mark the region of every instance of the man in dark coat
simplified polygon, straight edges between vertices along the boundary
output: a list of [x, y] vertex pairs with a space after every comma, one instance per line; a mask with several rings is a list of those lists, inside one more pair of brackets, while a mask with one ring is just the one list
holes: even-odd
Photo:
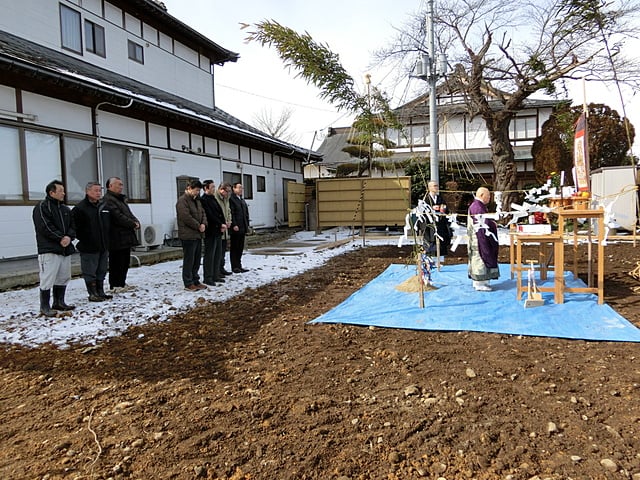
[[[46, 197], [34, 207], [32, 215], [36, 236], [39, 269], [40, 313], [51, 318], [57, 314], [54, 310], [65, 311], [72, 310], [76, 307], [66, 304], [64, 299], [67, 285], [71, 277], [71, 255], [76, 251], [72, 242], [76, 236], [74, 223], [70, 208], [64, 204], [65, 190], [61, 181], [54, 180], [45, 187]], [[53, 289], [53, 305], [50, 305], [52, 287]]]
[[222, 283], [226, 283], [220, 272], [222, 257], [222, 235], [227, 229], [226, 222], [222, 208], [215, 197], [215, 185], [213, 180], [204, 180], [203, 185], [204, 194], [200, 197], [206, 215], [208, 224], [205, 231], [203, 267], [204, 273], [204, 283], [208, 285], [215, 286], [215, 282]]
[[140, 229], [140, 223], [131, 210], [127, 202], [126, 196], [122, 193], [124, 185], [121, 179], [117, 177], [110, 177], [106, 183], [107, 191], [104, 198], [105, 205], [109, 211], [110, 223], [109, 250], [109, 283], [111, 291], [120, 292], [126, 291], [130, 288], [126, 284], [126, 279], [130, 263], [131, 249], [140, 243], [135, 232]]
[[431, 224], [426, 225], [423, 234], [423, 243], [427, 254], [435, 255], [438, 251], [436, 242], [439, 240], [440, 247], [438, 252], [442, 257], [446, 255], [450, 247], [452, 235], [446, 215], [448, 213], [446, 203], [439, 191], [438, 183], [432, 180], [428, 182], [428, 191], [424, 201], [431, 207], [435, 222]]
[[200, 192], [203, 184], [198, 180], [191, 180], [187, 185], [184, 194], [180, 196], [176, 204], [176, 209], [178, 232], [178, 236], [182, 244], [183, 254], [182, 278], [186, 290], [195, 291], [208, 289], [200, 281], [198, 273], [200, 267], [202, 238], [207, 226], [207, 219], [200, 200]]
[[233, 184], [233, 191], [229, 199], [232, 221], [230, 232], [230, 261], [233, 273], [238, 273], [247, 272], [248, 269], [243, 268], [241, 260], [244, 248], [246, 235], [249, 231], [250, 221], [248, 207], [246, 202], [243, 197], [243, 186], [240, 182]]
[[81, 270], [91, 302], [99, 302], [113, 298], [104, 292], [104, 282], [108, 268], [109, 242], [109, 212], [102, 200], [102, 186], [96, 182], [89, 182], [85, 189], [85, 198], [71, 211], [76, 225], [78, 242], [77, 247], [80, 253], [81, 261]]

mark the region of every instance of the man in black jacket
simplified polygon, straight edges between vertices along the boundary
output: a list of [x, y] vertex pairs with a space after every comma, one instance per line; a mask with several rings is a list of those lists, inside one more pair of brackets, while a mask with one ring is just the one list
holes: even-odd
[[109, 211], [110, 225], [109, 248], [109, 284], [112, 292], [122, 292], [131, 289], [126, 284], [126, 279], [130, 263], [131, 249], [140, 243], [135, 232], [140, 229], [140, 223], [131, 210], [127, 202], [126, 196], [122, 193], [124, 185], [121, 179], [117, 177], [110, 177], [106, 183], [107, 191], [104, 198], [105, 205]]
[[227, 227], [224, 215], [222, 208], [215, 197], [215, 185], [213, 180], [204, 180], [203, 185], [204, 194], [201, 197], [201, 202], [206, 215], [208, 223], [205, 231], [203, 268], [204, 272], [204, 283], [208, 285], [215, 286], [215, 282], [224, 283], [220, 270], [222, 261], [222, 235], [226, 231]]
[[100, 302], [113, 297], [104, 293], [104, 281], [106, 276], [108, 264], [109, 234], [109, 212], [102, 200], [102, 186], [96, 182], [88, 182], [85, 191], [85, 198], [73, 209], [72, 214], [76, 225], [78, 242], [77, 248], [80, 252], [82, 273], [89, 296], [89, 301]]
[[[64, 204], [65, 190], [62, 182], [55, 180], [46, 185], [46, 198], [40, 202], [34, 207], [32, 215], [36, 235], [39, 269], [40, 313], [48, 317], [56, 316], [55, 310], [64, 311], [73, 310], [76, 306], [68, 305], [64, 301], [66, 287], [71, 277], [71, 255], [76, 251], [72, 243], [76, 236], [74, 224], [70, 208]], [[53, 287], [53, 305], [50, 307], [51, 291]]]
[[232, 223], [230, 231], [230, 260], [233, 273], [239, 273], [246, 272], [249, 270], [242, 267], [241, 260], [245, 243], [245, 237], [249, 230], [250, 221], [248, 207], [246, 202], [243, 197], [243, 186], [240, 182], [233, 185], [233, 192], [229, 199], [232, 219]]
[[[431, 214], [434, 218], [434, 222], [430, 224], [425, 225], [423, 236], [423, 244], [427, 253], [434, 256], [439, 250], [440, 258], [440, 262], [444, 262], [444, 256], [447, 255], [451, 242], [452, 235], [447, 216], [448, 212], [446, 203], [443, 197], [439, 191], [439, 184], [432, 180], [428, 182], [428, 191], [425, 197], [425, 201], [431, 208]], [[439, 242], [439, 249], [436, 243]]]

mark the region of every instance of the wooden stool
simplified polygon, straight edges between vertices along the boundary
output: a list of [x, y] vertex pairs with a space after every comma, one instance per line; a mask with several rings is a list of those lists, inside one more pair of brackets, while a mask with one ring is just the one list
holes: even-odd
[[510, 253], [510, 261], [512, 258], [512, 273], [515, 273], [517, 290], [517, 300], [521, 300], [522, 296], [527, 287], [523, 285], [522, 276], [522, 272], [528, 272], [530, 266], [523, 264], [522, 253], [523, 244], [530, 244], [537, 245], [538, 249], [538, 257], [540, 260], [538, 269], [543, 280], [547, 279], [548, 264], [547, 255], [547, 245], [553, 244], [554, 268], [554, 287], [537, 287], [540, 292], [554, 292], [554, 303], [563, 303], [563, 292], [564, 286], [563, 269], [560, 265], [563, 258], [563, 238], [559, 233], [543, 235], [512, 233], [512, 244], [515, 250], [515, 255]]

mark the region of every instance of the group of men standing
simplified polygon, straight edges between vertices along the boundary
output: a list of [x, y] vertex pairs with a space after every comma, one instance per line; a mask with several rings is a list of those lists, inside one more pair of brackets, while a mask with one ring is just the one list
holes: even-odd
[[[87, 289], [89, 301], [100, 302], [113, 298], [104, 291], [104, 283], [108, 271], [111, 292], [118, 292], [127, 290], [126, 278], [129, 267], [131, 248], [138, 244], [136, 230], [140, 228], [140, 222], [132, 213], [123, 194], [123, 181], [117, 177], [110, 177], [106, 183], [107, 192], [104, 198], [102, 186], [96, 182], [90, 182], [85, 186], [85, 198], [72, 210], [64, 203], [65, 191], [63, 183], [57, 180], [50, 182], [45, 189], [46, 197], [34, 207], [32, 216], [36, 234], [40, 282], [40, 312], [46, 316], [55, 316], [58, 311], [69, 311], [76, 307], [65, 302], [66, 287], [71, 277], [71, 256], [76, 250], [72, 242], [77, 239], [77, 248], [80, 253], [82, 275]], [[54, 300], [51, 304], [51, 292]]]
[[[179, 238], [183, 247], [183, 258], [182, 279], [186, 290], [194, 291], [207, 289], [207, 285], [212, 286], [225, 283], [225, 277], [235, 273], [243, 273], [249, 271], [242, 266], [242, 254], [244, 250], [245, 237], [249, 230], [249, 213], [247, 204], [243, 197], [243, 185], [239, 182], [232, 185], [223, 181], [217, 188], [213, 180], [192, 180], [187, 185], [184, 193], [176, 202], [176, 212]], [[229, 245], [231, 271], [225, 270], [225, 253]], [[200, 281], [199, 270], [202, 256], [203, 258], [203, 282]], [[204, 258], [202, 254], [202, 241], [204, 237]]]
[[[40, 312], [46, 316], [55, 316], [58, 311], [69, 311], [76, 307], [65, 302], [66, 287], [71, 277], [71, 256], [76, 250], [72, 241], [78, 240], [77, 246], [81, 259], [81, 270], [91, 302], [100, 302], [114, 298], [103, 289], [107, 271], [111, 292], [127, 291], [126, 278], [129, 267], [131, 249], [139, 243], [136, 233], [141, 224], [130, 209], [123, 191], [123, 181], [117, 177], [110, 177], [106, 183], [107, 192], [103, 199], [102, 185], [91, 181], [85, 187], [85, 198], [72, 210], [64, 204], [65, 192], [64, 185], [58, 180], [51, 181], [45, 188], [46, 197], [34, 207], [32, 216], [36, 234], [40, 281]], [[250, 228], [249, 210], [243, 195], [243, 184], [222, 182], [217, 188], [213, 180], [191, 180], [176, 204], [178, 235], [183, 247], [182, 279], [186, 289], [192, 292], [225, 283], [225, 276], [249, 271], [242, 266], [245, 238]], [[497, 261], [498, 247], [496, 223], [485, 217], [491, 196], [490, 191], [482, 186], [477, 192], [468, 212], [469, 254], [469, 275], [476, 290], [490, 291], [489, 281], [499, 277]], [[451, 237], [446, 218], [447, 208], [435, 182], [431, 181], [426, 199], [438, 216], [432, 229], [425, 231], [425, 246], [429, 254], [435, 252], [436, 235], [443, 244], [442, 253], [447, 252]], [[225, 253], [229, 243], [231, 271], [225, 270]], [[199, 272], [204, 242], [203, 279], [201, 284]]]
[[[69, 311], [76, 307], [65, 302], [66, 287], [71, 278], [71, 256], [77, 249], [80, 253], [81, 272], [87, 289], [89, 301], [98, 302], [112, 299], [113, 295], [105, 293], [105, 280], [108, 272], [111, 293], [119, 293], [132, 289], [126, 283], [130, 260], [131, 249], [139, 243], [136, 231], [140, 229], [140, 222], [132, 212], [123, 193], [123, 181], [117, 177], [110, 177], [106, 183], [106, 195], [98, 182], [89, 182], [85, 188], [85, 197], [72, 210], [64, 203], [65, 189], [61, 181], [53, 180], [45, 188], [46, 197], [34, 207], [32, 216], [36, 234], [40, 281], [40, 312], [46, 316], [55, 316], [58, 311]], [[249, 271], [242, 266], [242, 255], [250, 221], [248, 207], [243, 197], [242, 183], [231, 184], [224, 182], [216, 188], [213, 180], [192, 180], [176, 203], [178, 233], [183, 249], [182, 279], [187, 290], [200, 290], [223, 283], [225, 276]], [[204, 284], [200, 282], [199, 272], [204, 237]], [[225, 253], [228, 242], [230, 251], [231, 271], [225, 269]]]

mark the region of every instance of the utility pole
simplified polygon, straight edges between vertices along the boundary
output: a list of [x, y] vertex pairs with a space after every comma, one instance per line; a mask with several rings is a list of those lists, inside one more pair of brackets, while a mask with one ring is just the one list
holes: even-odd
[[416, 77], [429, 82], [429, 106], [430, 140], [430, 179], [439, 183], [439, 153], [438, 130], [437, 101], [437, 97], [436, 88], [438, 79], [445, 76], [447, 67], [446, 55], [442, 54], [436, 55], [434, 27], [434, 0], [428, 0], [428, 11], [426, 21], [426, 27], [428, 46], [428, 53], [422, 55], [416, 66]]

